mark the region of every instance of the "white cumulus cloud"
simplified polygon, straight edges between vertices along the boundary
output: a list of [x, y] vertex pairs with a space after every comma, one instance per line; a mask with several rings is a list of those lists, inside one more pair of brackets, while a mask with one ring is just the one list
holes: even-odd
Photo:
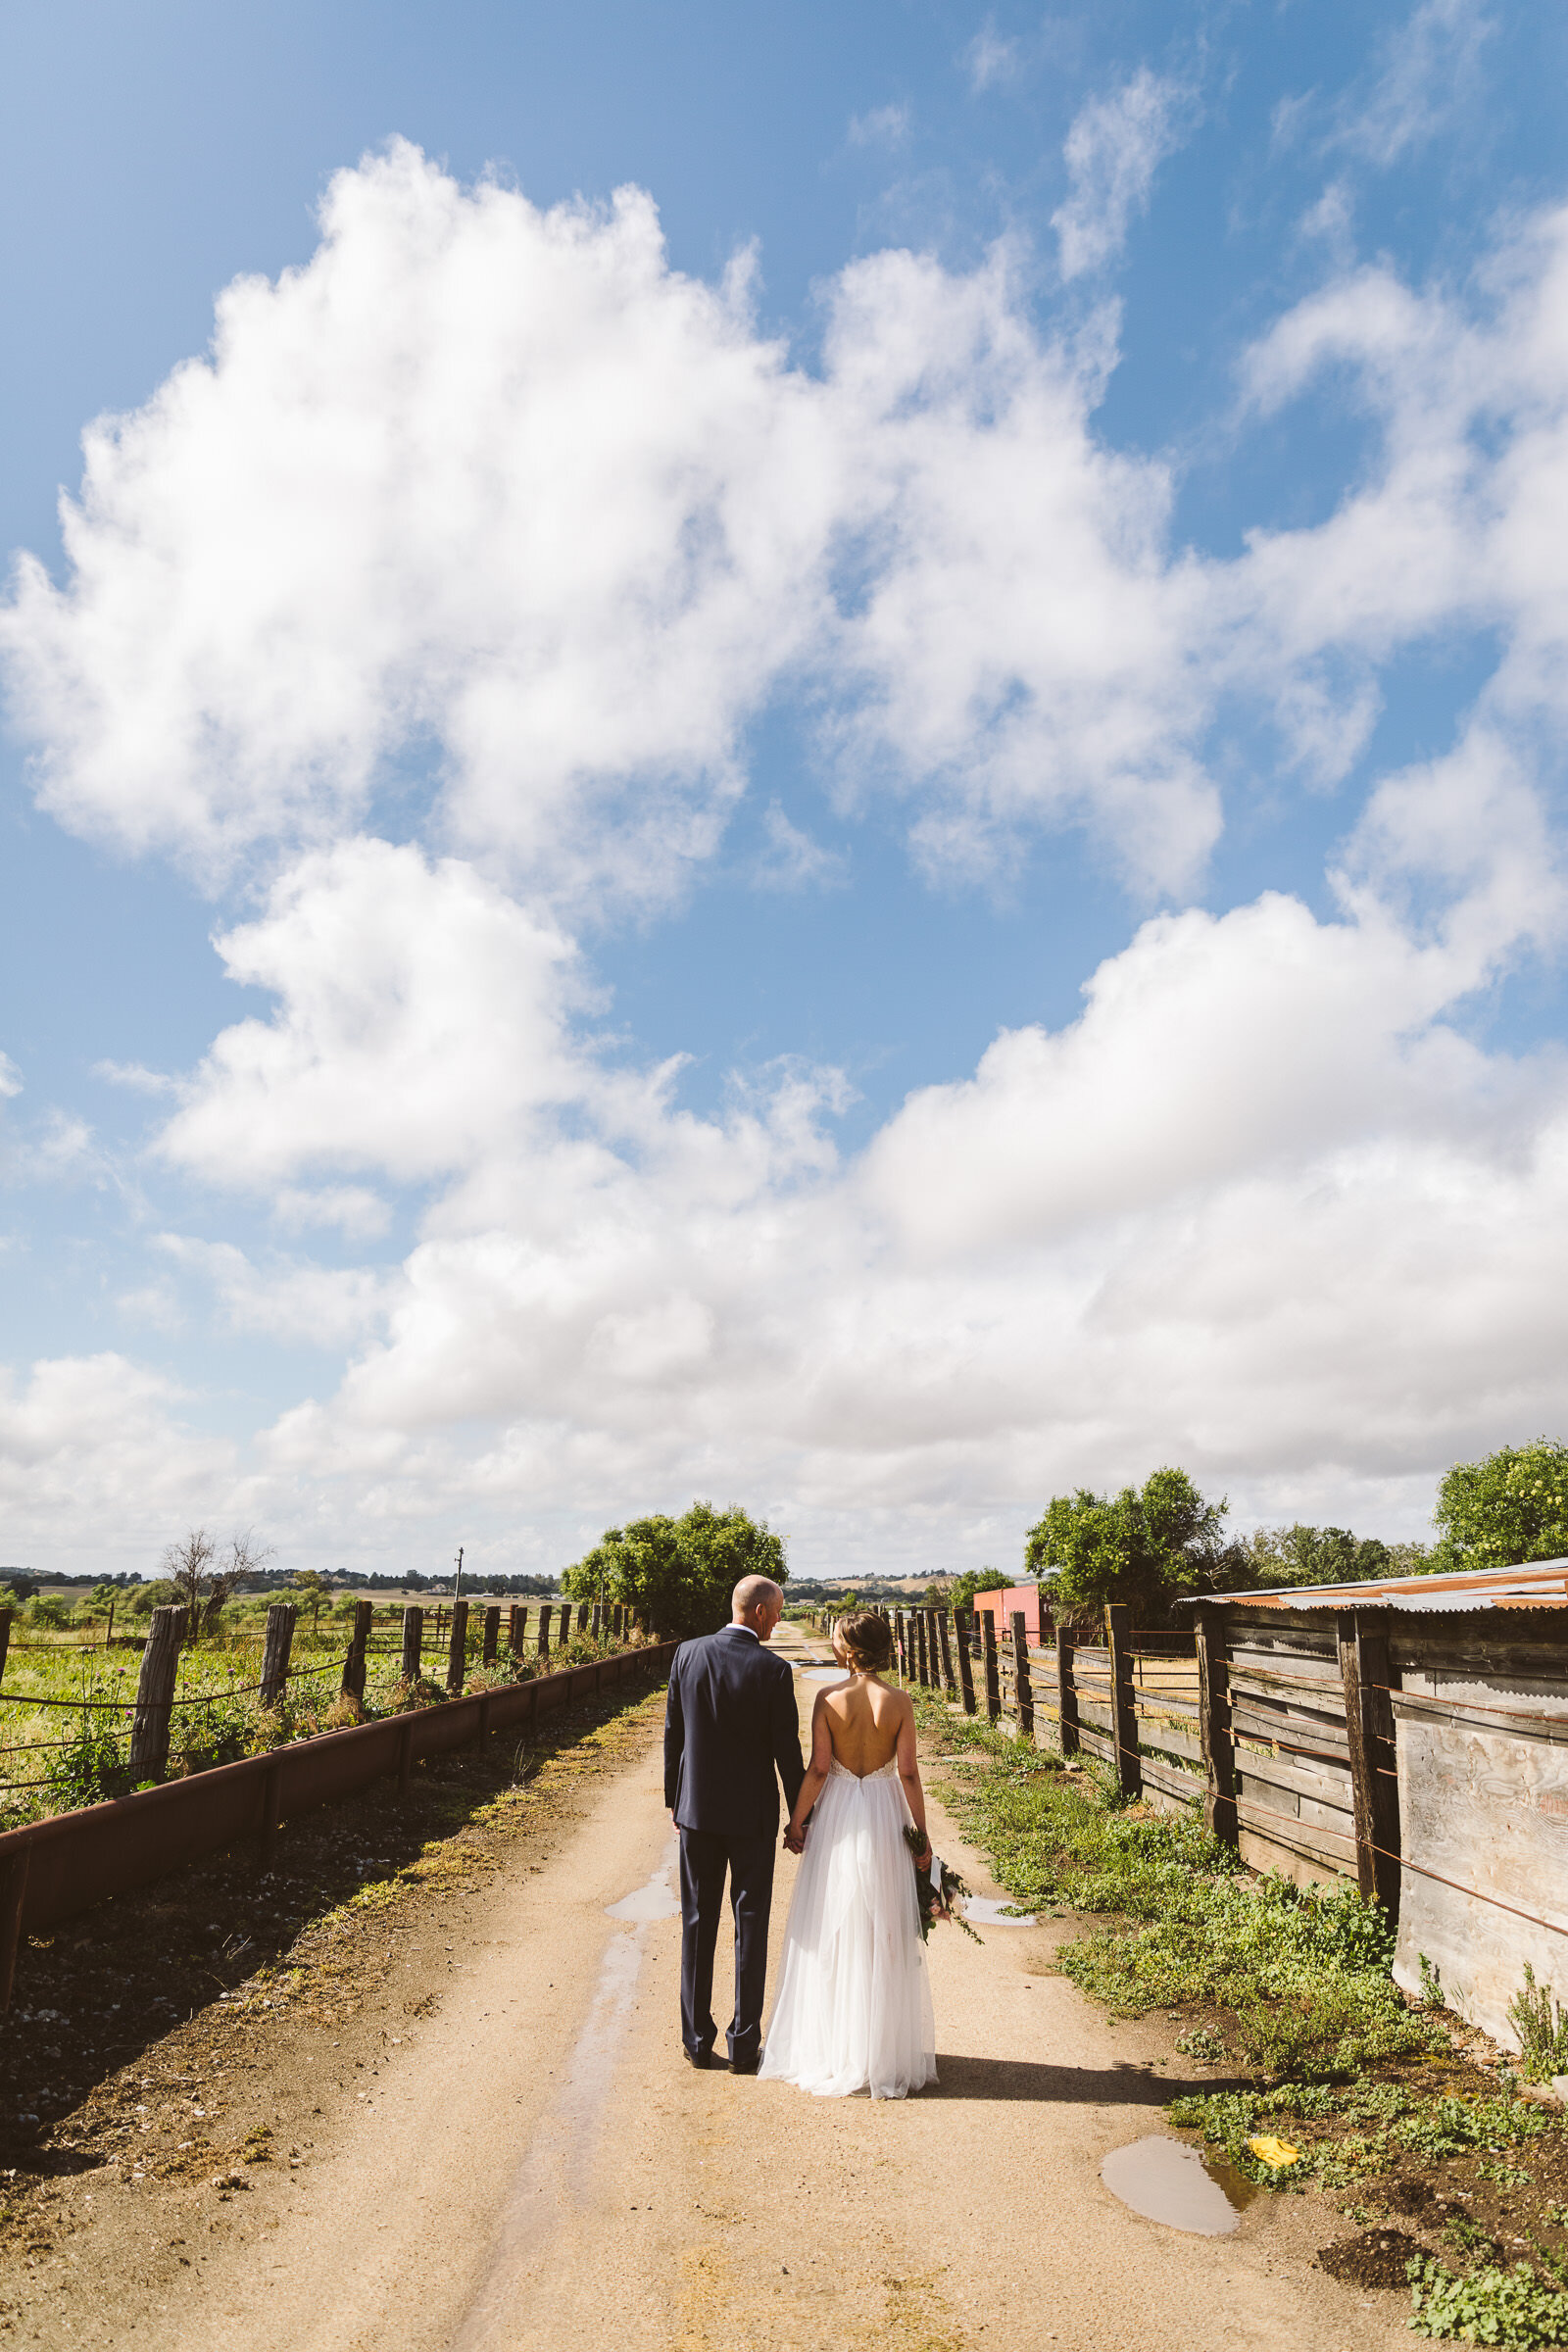
[[1194, 583], [1163, 561], [1169, 486], [1160, 466], [1111, 457], [1090, 430], [1103, 361], [1040, 335], [1004, 251], [967, 276], [899, 253], [858, 263], [829, 289], [824, 370], [809, 374], [751, 324], [744, 260], [716, 291], [669, 270], [651, 199], [627, 189], [609, 210], [535, 207], [493, 184], [467, 191], [400, 144], [332, 181], [317, 255], [275, 281], [240, 279], [221, 296], [212, 357], [179, 367], [146, 408], [89, 430], [82, 495], [65, 506], [66, 581], [24, 558], [0, 621], [0, 653], [45, 806], [71, 826], [177, 855], [210, 875], [337, 837], [414, 793], [441, 837], [564, 899], [660, 898], [711, 850], [744, 773], [746, 728], [775, 691], [808, 684], [848, 792], [888, 782], [972, 859], [1017, 821], [1087, 823], [1144, 887], [1183, 883], [1214, 838], [1216, 807], [1191, 737], [1203, 710], [1185, 660]]

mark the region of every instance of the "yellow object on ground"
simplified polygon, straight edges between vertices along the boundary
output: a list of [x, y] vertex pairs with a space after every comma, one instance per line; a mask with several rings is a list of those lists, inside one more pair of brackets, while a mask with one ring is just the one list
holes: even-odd
[[1275, 2170], [1285, 2169], [1299, 2161], [1301, 2150], [1274, 2135], [1258, 2135], [1248, 2139], [1246, 2146], [1260, 2162]]

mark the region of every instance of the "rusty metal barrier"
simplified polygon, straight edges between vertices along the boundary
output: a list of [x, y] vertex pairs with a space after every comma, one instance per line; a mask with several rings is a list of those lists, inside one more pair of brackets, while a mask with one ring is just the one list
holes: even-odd
[[0, 2013], [10, 2006], [19, 1940], [250, 1837], [270, 1850], [279, 1825], [293, 1815], [354, 1795], [380, 1778], [396, 1776], [405, 1788], [414, 1763], [475, 1744], [490, 1733], [515, 1729], [648, 1667], [666, 1673], [678, 1644], [671, 1642], [627, 1650], [533, 1679], [323, 1734], [131, 1794], [0, 1833]]

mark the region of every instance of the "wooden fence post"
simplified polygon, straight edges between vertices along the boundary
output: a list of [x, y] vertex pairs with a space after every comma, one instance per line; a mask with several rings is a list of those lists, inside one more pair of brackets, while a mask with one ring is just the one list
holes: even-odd
[[1032, 1745], [1034, 1741], [1035, 1716], [1024, 1614], [1020, 1611], [1011, 1612], [1011, 1627], [1017, 1713], [1020, 1736]]
[[1077, 1692], [1073, 1670], [1074, 1644], [1069, 1627], [1058, 1622], [1055, 1629], [1059, 1750], [1064, 1758], [1081, 1753]]
[[262, 1707], [277, 1706], [284, 1697], [288, 1676], [292, 1642], [297, 1618], [297, 1608], [294, 1603], [273, 1603], [268, 1610], [264, 1642], [260, 1696]]
[[129, 1754], [129, 1774], [133, 1785], [145, 1779], [161, 1779], [167, 1768], [172, 1708], [180, 1641], [185, 1613], [178, 1605], [166, 1605], [153, 1610], [146, 1646], [142, 1656]]
[[949, 1612], [945, 1607], [935, 1611], [935, 1620], [940, 1645], [942, 1677], [945, 1692], [950, 1700], [956, 1696], [956, 1690], [950, 1635]]
[[1105, 1630], [1110, 1658], [1112, 1736], [1119, 1786], [1124, 1795], [1135, 1798], [1142, 1793], [1142, 1781], [1129, 1603], [1107, 1603], [1105, 1610]]
[[596, 1641], [601, 1638], [602, 1628], [602, 1603], [596, 1601], [592, 1604], [591, 1617], [591, 1630], [593, 1637]]
[[22, 1918], [29, 1866], [30, 1848], [24, 1844], [0, 1866], [0, 2015], [9, 2010], [14, 1990], [17, 1958], [21, 1940]]
[[901, 1680], [906, 1682], [910, 1679], [907, 1670], [905, 1617], [904, 1610], [895, 1610], [893, 1620], [896, 1664]]
[[0, 1609], [0, 1684], [3, 1681], [11, 1635], [13, 1618], [13, 1609], [8, 1606]]
[[1210, 1602], [1196, 1607], [1196, 1651], [1199, 1681], [1199, 1731], [1205, 1780], [1204, 1812], [1205, 1829], [1219, 1840], [1234, 1847], [1239, 1842], [1234, 1741], [1231, 1719], [1227, 1648], [1223, 1613]]
[[996, 1611], [992, 1609], [980, 1611], [987, 1714], [989, 1723], [995, 1724], [1001, 1717], [1000, 1670], [996, 1627]]
[[1381, 1902], [1393, 1922], [1398, 1918], [1400, 1886], [1400, 1831], [1388, 1619], [1377, 1614], [1348, 1609], [1338, 1615], [1338, 1648], [1344, 1690], [1350, 1769], [1358, 1885], [1363, 1897]]
[[412, 1685], [421, 1677], [423, 1611], [419, 1605], [406, 1605], [403, 1612], [402, 1631], [401, 1680]]
[[509, 1613], [508, 1645], [510, 1651], [515, 1655], [522, 1653], [525, 1643], [528, 1611], [526, 1607], [514, 1604]]
[[[577, 1633], [585, 1633], [588, 1628], [590, 1611], [588, 1602], [579, 1603], [577, 1614]], [[567, 1613], [569, 1619], [569, 1607]]]
[[969, 1612], [956, 1611], [954, 1625], [955, 1639], [957, 1650], [957, 1667], [962, 1707], [966, 1716], [974, 1716], [977, 1709], [969, 1642]]
[[916, 1609], [913, 1614], [915, 1668], [916, 1680], [922, 1689], [928, 1686], [925, 1612]]
[[550, 1604], [544, 1604], [540, 1610], [538, 1641], [538, 1656], [541, 1661], [548, 1660], [551, 1644], [551, 1626], [552, 1610]]
[[461, 1692], [465, 1681], [468, 1602], [459, 1598], [454, 1600], [452, 1611], [446, 1688], [449, 1694]]
[[367, 1679], [367, 1648], [371, 1627], [373, 1604], [368, 1601], [358, 1601], [355, 1605], [353, 1629], [343, 1670], [341, 1688], [344, 1694], [363, 1702]]
[[482, 1659], [485, 1664], [492, 1664], [496, 1661], [499, 1649], [501, 1610], [499, 1604], [489, 1606], [484, 1610]]

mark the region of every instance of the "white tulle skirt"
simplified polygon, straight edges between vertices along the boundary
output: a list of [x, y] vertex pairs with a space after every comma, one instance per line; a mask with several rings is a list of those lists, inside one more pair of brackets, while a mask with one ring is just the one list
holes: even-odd
[[867, 2089], [873, 2097], [899, 2098], [936, 2079], [934, 2017], [919, 1927], [912, 1859], [903, 1834], [908, 1818], [895, 1763], [861, 1780], [835, 1761], [812, 1816], [797, 1876], [785, 1932], [783, 1969], [759, 2073], [820, 2095], [844, 2096]]

